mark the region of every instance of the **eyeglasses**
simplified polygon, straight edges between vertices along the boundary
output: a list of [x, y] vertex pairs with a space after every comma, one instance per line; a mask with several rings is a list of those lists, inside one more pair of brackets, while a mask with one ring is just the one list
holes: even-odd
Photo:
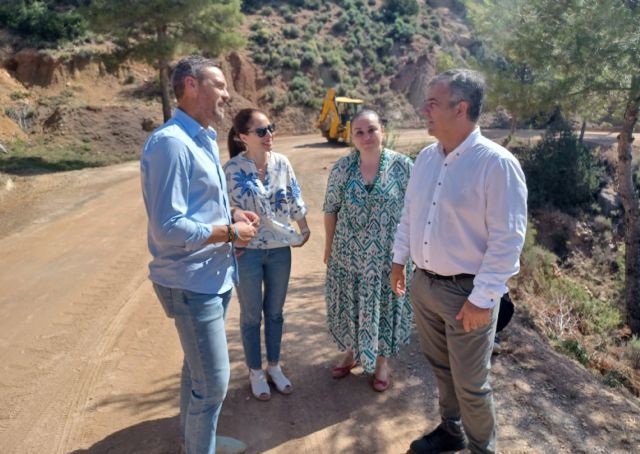
[[248, 133], [256, 132], [257, 137], [262, 138], [266, 136], [267, 132], [274, 133], [276, 129], [276, 127], [275, 123], [272, 123], [264, 127], [257, 128], [253, 131], [249, 131]]

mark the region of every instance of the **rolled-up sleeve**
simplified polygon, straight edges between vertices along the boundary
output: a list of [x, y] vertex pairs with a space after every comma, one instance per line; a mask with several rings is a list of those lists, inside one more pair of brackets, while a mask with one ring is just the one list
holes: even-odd
[[289, 208], [290, 218], [296, 221], [304, 218], [307, 213], [307, 207], [302, 197], [301, 189], [294, 172], [293, 168], [288, 160], [284, 157], [287, 169], [287, 177], [286, 190]]
[[180, 247], [190, 251], [201, 248], [205, 241], [212, 235], [212, 224], [197, 222], [189, 216], [189, 176], [191, 171], [190, 162], [187, 158], [188, 151], [186, 145], [180, 140], [168, 136], [164, 136], [148, 142], [141, 161], [142, 188], [148, 210], [149, 232], [156, 242], [176, 247]]
[[506, 283], [508, 279], [519, 271], [519, 258], [524, 242], [527, 224], [527, 191], [524, 173], [515, 159], [501, 159], [495, 163], [488, 176], [486, 190], [486, 212], [485, 221], [488, 233], [487, 248], [479, 270], [474, 280], [474, 288], [468, 299], [475, 305], [482, 308], [490, 308], [499, 302], [501, 297], [507, 290]]

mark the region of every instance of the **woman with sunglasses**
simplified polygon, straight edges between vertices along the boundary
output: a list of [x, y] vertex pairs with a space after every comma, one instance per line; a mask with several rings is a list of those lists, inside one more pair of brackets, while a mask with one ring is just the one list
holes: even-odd
[[[228, 147], [231, 159], [224, 165], [231, 206], [250, 210], [260, 215], [260, 224], [254, 238], [247, 244], [235, 244], [244, 248], [237, 250], [239, 278], [237, 290], [240, 307], [240, 321], [243, 346], [253, 395], [259, 400], [268, 401], [271, 396], [267, 376], [271, 379], [277, 390], [283, 394], [289, 394], [294, 390], [291, 382], [284, 374], [279, 364], [283, 322], [283, 308], [287, 292], [291, 266], [291, 246], [298, 247], [306, 243], [310, 233], [305, 217], [307, 210], [302, 198], [300, 188], [291, 165], [286, 157], [272, 151], [275, 128], [264, 113], [256, 109], [243, 109], [235, 117], [228, 138]], [[263, 313], [267, 364], [266, 372], [262, 368], [262, 359], [260, 333]], [[289, 220], [295, 221], [300, 229], [300, 234], [290, 225]]]
[[[366, 373], [373, 373], [372, 387], [375, 391], [383, 392], [391, 385], [391, 375], [387, 358], [397, 354], [401, 345], [409, 342], [413, 314], [407, 294], [399, 297], [392, 292], [389, 277], [391, 271], [393, 242], [403, 205], [405, 191], [413, 164], [409, 158], [383, 147], [383, 127], [377, 113], [371, 110], [362, 110], [354, 116], [351, 122], [351, 135], [354, 148], [353, 152], [337, 161], [330, 173], [324, 202], [325, 244], [324, 261], [327, 265], [326, 288], [327, 318], [329, 330], [340, 351], [345, 352], [341, 360], [332, 370], [332, 377], [338, 379], [348, 376], [353, 368], [359, 363]], [[411, 267], [406, 265], [407, 274], [406, 279], [410, 281]]]

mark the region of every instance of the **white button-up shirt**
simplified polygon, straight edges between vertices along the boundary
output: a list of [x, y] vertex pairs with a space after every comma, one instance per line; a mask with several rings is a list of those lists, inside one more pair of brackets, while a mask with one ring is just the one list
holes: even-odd
[[446, 156], [439, 141], [422, 150], [416, 160], [406, 193], [403, 211], [394, 242], [394, 263], [404, 264], [410, 256], [418, 267], [442, 275], [475, 274], [473, 291], [467, 299], [480, 308], [492, 308], [507, 290], [506, 281], [519, 271], [519, 258], [525, 237], [527, 222], [527, 190], [524, 175], [518, 161], [509, 151], [481, 135], [477, 127], [459, 146]]

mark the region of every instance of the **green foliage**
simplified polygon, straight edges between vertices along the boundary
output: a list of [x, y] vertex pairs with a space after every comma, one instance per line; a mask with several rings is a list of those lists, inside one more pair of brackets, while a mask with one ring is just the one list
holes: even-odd
[[10, 95], [11, 100], [15, 100], [13, 101], [24, 99], [24, 98], [28, 98], [30, 96], [28, 92], [17, 91], [13, 91]]
[[417, 0], [386, 0], [383, 8], [383, 12], [386, 20], [390, 22], [394, 21], [397, 17], [402, 16], [415, 16], [419, 10], [419, 6]]
[[599, 188], [598, 178], [600, 170], [591, 150], [579, 141], [568, 124], [561, 120], [558, 125], [552, 125], [546, 130], [542, 140], [519, 156], [526, 176], [529, 192], [529, 207], [536, 208], [548, 205], [573, 212], [590, 207]]
[[0, 172], [12, 174], [23, 175], [45, 172], [53, 172], [75, 170], [91, 167], [99, 167], [137, 159], [137, 154], [121, 150], [111, 150], [107, 153], [102, 150], [94, 150], [90, 144], [85, 143], [53, 144], [44, 139], [36, 142], [16, 141], [9, 145], [9, 154], [0, 154]]
[[288, 39], [297, 39], [300, 35], [301, 33], [299, 28], [294, 25], [290, 25], [288, 26], [284, 26], [282, 32], [283, 32], [283, 36]]
[[240, 0], [186, 0], [179, 2], [168, 0], [93, 0], [88, 13], [93, 27], [96, 31], [113, 35], [120, 47], [126, 49], [128, 55], [156, 65], [160, 60], [170, 61], [181, 50], [197, 49], [215, 57], [225, 50], [241, 47], [244, 41], [240, 34], [236, 31], [243, 19], [240, 9]]
[[630, 362], [631, 366], [635, 369], [640, 369], [640, 337], [634, 335], [629, 339], [625, 348], [625, 356]]
[[575, 112], [587, 118], [607, 108], [614, 99], [619, 99], [628, 92], [640, 58], [640, 35], [637, 30], [640, 19], [640, 8], [629, 2], [614, 0], [568, 0], [560, 2], [553, 0], [493, 0], [489, 2], [468, 2], [472, 23], [484, 45], [483, 66], [494, 89], [489, 94], [493, 105], [501, 104], [520, 119], [542, 111], [551, 112], [559, 104], [566, 112]]
[[588, 365], [589, 361], [589, 357], [587, 352], [583, 345], [579, 341], [575, 339], [567, 339], [560, 342], [559, 346], [559, 350], [571, 357], [575, 359], [583, 365]]
[[39, 47], [49, 47], [54, 46], [59, 42], [70, 41], [83, 35], [87, 29], [87, 25], [83, 17], [77, 12], [73, 6], [69, 7], [64, 11], [59, 11], [50, 6], [49, 2], [38, 0], [16, 0], [0, 5], [0, 22], [14, 32], [28, 39], [31, 45]]

